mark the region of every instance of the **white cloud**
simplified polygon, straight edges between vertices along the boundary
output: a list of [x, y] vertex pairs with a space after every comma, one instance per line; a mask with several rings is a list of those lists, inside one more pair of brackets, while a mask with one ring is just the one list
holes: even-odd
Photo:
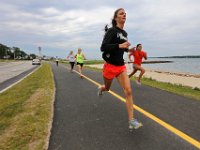
[[[33, 48], [37, 45], [41, 45], [50, 49], [75, 49], [78, 47], [82, 47], [88, 50], [88, 54], [94, 49], [98, 50], [100, 46], [103, 35], [103, 31], [104, 25], [110, 23], [115, 9], [120, 7], [124, 7], [127, 13], [127, 21], [125, 27], [129, 35], [129, 40], [134, 44], [139, 42], [144, 44], [145, 48], [149, 50], [150, 55], [168, 55], [175, 53], [167, 47], [176, 47], [176, 49], [184, 49], [184, 51], [180, 51], [180, 55], [188, 53], [188, 49], [199, 49], [199, 45], [200, 33], [199, 29], [200, 23], [200, 18], [198, 15], [200, 11], [198, 7], [200, 3], [198, 0], [178, 0], [174, 1], [170, 0], [167, 1], [163, 0], [157, 1], [137, 0], [133, 2], [130, 0], [124, 2], [122, 6], [121, 6], [121, 2], [114, 2], [100, 1], [102, 2], [84, 1], [81, 5], [79, 1], [76, 5], [76, 1], [71, 2], [63, 0], [61, 4], [56, 1], [52, 1], [47, 3], [44, 1], [28, 1], [21, 0], [17, 3], [12, 1], [6, 0], [0, 6], [0, 12], [1, 16], [0, 21], [0, 40], [6, 44], [13, 46], [16, 44], [20, 47], [28, 47], [28, 49]], [[160, 49], [159, 52], [152, 49]], [[187, 41], [187, 46], [183, 46]], [[90, 7], [86, 9], [85, 5]]]

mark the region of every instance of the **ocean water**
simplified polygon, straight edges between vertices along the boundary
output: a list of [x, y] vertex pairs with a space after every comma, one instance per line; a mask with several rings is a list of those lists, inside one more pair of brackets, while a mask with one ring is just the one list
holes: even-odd
[[180, 73], [184, 73], [195, 74], [200, 75], [200, 58], [149, 58], [148, 61], [158, 60], [163, 61], [174, 61], [171, 63], [163, 63], [147, 64], [142, 64], [143, 67], [146, 68], [157, 70], [164, 71], [175, 72]]

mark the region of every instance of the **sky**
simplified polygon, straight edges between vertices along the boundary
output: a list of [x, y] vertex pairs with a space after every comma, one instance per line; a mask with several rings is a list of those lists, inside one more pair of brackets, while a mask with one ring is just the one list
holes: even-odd
[[8, 0], [0, 0], [0, 43], [1, 43], [10, 47], [18, 47], [27, 53], [27, 54], [34, 53], [38, 55], [38, 47], [41, 47], [43, 55], [64, 58], [68, 55], [68, 54], [72, 49], [76, 53], [78, 48], [82, 48], [83, 52], [87, 59], [101, 59], [102, 54], [100, 50], [101, 43], [104, 35], [104, 26], [108, 23], [111, 27], [111, 20], [116, 9], [121, 8], [125, 9], [127, 17], [124, 29], [128, 34], [128, 39], [132, 47], [139, 43], [143, 44], [143, 50], [147, 52], [148, 56], [153, 57], [165, 56], [200, 55], [200, 0], [126, 0], [122, 1], [112, 0], [103, 0], [99, 1], [93, 0], [85, 0], [83, 1], [77, 0]]

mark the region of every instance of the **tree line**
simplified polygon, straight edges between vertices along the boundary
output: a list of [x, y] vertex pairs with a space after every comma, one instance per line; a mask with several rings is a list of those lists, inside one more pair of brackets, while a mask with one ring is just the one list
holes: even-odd
[[26, 59], [30, 60], [28, 59], [33, 59], [37, 57], [35, 54], [29, 54], [29, 55], [25, 52], [19, 48], [17, 47], [9, 47], [5, 45], [0, 43], [0, 59]]

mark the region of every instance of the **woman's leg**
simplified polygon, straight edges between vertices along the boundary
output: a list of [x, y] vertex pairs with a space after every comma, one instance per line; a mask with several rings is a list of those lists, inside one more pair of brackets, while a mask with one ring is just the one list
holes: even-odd
[[81, 65], [79, 63], [77, 66], [77, 69], [79, 73], [80, 76], [81, 74]]
[[137, 70], [134, 66], [134, 69], [132, 73], [128, 75], [129, 77], [129, 78], [134, 75], [137, 71]]
[[83, 77], [82, 72], [83, 68], [83, 64], [81, 64], [80, 67], [80, 73], [81, 77]]
[[145, 72], [145, 70], [142, 66], [141, 68], [141, 72], [138, 78], [139, 82], [140, 81], [142, 77]]
[[112, 83], [112, 80], [114, 79], [108, 79], [104, 77], [104, 85], [101, 85], [98, 89], [98, 96], [102, 95], [102, 92], [105, 91], [109, 91], [110, 87]]
[[120, 73], [117, 77], [117, 79], [119, 83], [123, 89], [125, 94], [126, 100], [126, 104], [128, 115], [128, 117], [129, 121], [133, 119], [134, 118], [133, 109], [133, 102], [132, 91], [131, 87], [130, 80], [125, 70], [124, 72]]
[[137, 64], [136, 69], [137, 69], [141, 71], [137, 80], [140, 82], [140, 81], [142, 77], [145, 72], [145, 69], [142, 67], [138, 65]]
[[71, 71], [71, 73], [73, 68], [72, 67], [72, 63], [74, 62], [70, 62]]
[[110, 87], [112, 83], [112, 80], [114, 79], [108, 79], [104, 77], [104, 85], [101, 87], [102, 91], [109, 91]]
[[75, 62], [72, 62], [72, 69], [73, 71], [74, 67]]

